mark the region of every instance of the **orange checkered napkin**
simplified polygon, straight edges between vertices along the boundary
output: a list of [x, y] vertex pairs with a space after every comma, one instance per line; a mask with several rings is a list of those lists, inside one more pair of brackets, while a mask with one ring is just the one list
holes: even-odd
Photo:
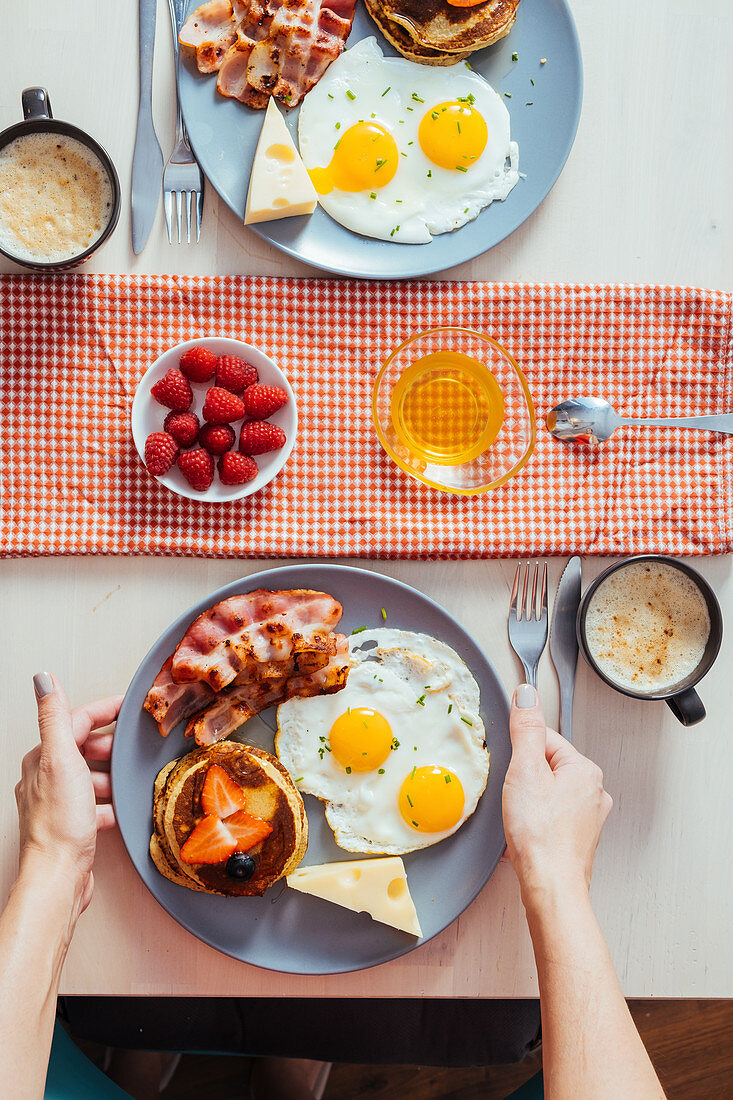
[[[597, 452], [557, 444], [544, 430], [527, 468], [506, 486], [480, 497], [455, 497], [422, 486], [396, 468], [380, 448], [371, 420], [370, 392], [380, 365], [396, 344], [420, 329], [451, 322], [489, 333], [514, 354], [528, 377], [540, 421], [560, 398], [586, 393], [606, 396], [625, 414], [704, 414], [733, 410], [730, 293], [660, 286], [518, 285], [455, 282], [393, 283], [239, 277], [116, 276], [72, 275], [55, 277], [2, 277], [0, 372], [2, 456], [0, 550], [4, 555], [90, 553], [268, 556], [475, 557], [498, 555], [657, 552], [696, 554], [726, 552], [733, 548], [733, 440], [715, 434], [624, 428]], [[228, 335], [257, 345], [276, 360], [294, 384], [301, 423], [294, 452], [280, 476], [262, 492], [238, 502], [215, 505], [178, 498], [154, 480], [141, 464], [132, 442], [128, 415], [138, 379], [159, 354], [180, 340]]]

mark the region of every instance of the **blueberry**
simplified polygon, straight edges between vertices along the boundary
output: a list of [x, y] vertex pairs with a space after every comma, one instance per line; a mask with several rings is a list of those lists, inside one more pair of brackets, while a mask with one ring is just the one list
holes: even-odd
[[249, 880], [254, 874], [256, 865], [254, 859], [245, 853], [235, 852], [229, 858], [226, 865], [226, 872], [228, 876], [234, 879], [245, 881]]

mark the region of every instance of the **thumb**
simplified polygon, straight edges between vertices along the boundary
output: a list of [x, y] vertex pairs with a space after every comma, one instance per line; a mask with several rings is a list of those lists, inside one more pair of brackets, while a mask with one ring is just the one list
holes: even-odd
[[69, 742], [74, 743], [70, 706], [62, 688], [48, 672], [41, 672], [34, 676], [33, 681], [37, 702], [40, 737], [42, 746], [53, 752], [58, 749], [68, 748]]
[[510, 716], [510, 733], [514, 758], [520, 763], [534, 763], [538, 766], [545, 761], [546, 725], [538, 694], [535, 688], [528, 684], [521, 684], [514, 694]]

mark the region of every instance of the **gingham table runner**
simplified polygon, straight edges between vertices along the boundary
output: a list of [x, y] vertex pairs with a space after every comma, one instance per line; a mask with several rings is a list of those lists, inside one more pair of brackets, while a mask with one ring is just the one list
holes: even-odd
[[[238, 277], [72, 275], [55, 277], [3, 277], [0, 281], [1, 514], [0, 552], [5, 555], [114, 553], [243, 556], [481, 557], [502, 555], [655, 552], [698, 554], [730, 551], [733, 543], [733, 441], [714, 434], [624, 429], [600, 449], [566, 448], [541, 430], [535, 454], [524, 472], [503, 488], [475, 498], [448, 496], [422, 486], [397, 469], [380, 448], [371, 421], [370, 394], [379, 366], [397, 343], [422, 328], [453, 322], [489, 333], [513, 353], [528, 377], [540, 420], [559, 399], [583, 393], [606, 395], [623, 413], [683, 415], [733, 411], [731, 294], [707, 290], [658, 286], [501, 284], [454, 282], [392, 283]], [[294, 384], [301, 422], [295, 450], [281, 475], [264, 491], [238, 502], [214, 505], [179, 498], [150, 478], [133, 447], [129, 425], [130, 404], [139, 378], [160, 353], [180, 340], [217, 335], [238, 338], [257, 345], [276, 360]]]

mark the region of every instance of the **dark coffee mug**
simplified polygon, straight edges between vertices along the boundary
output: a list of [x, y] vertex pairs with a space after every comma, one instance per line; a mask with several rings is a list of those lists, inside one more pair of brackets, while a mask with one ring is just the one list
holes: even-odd
[[53, 118], [47, 90], [41, 87], [30, 87], [22, 92], [22, 102], [24, 121], [10, 126], [0, 133], [0, 150], [16, 139], [26, 135], [47, 132], [58, 134], [75, 139], [91, 151], [107, 173], [112, 190], [113, 202], [109, 222], [99, 238], [83, 252], [71, 258], [58, 261], [46, 262], [31, 261], [20, 257], [0, 246], [0, 253], [16, 263], [35, 271], [44, 272], [57, 272], [77, 266], [85, 261], [108, 239], [118, 222], [121, 206], [121, 190], [118, 175], [111, 159], [105, 149], [89, 135], [76, 126]]
[[[676, 559], [661, 555], [640, 555], [619, 562], [608, 568], [593, 581], [584, 594], [579, 607], [577, 619], [577, 633], [580, 649], [586, 661], [602, 680], [617, 691], [632, 698], [647, 700], [664, 700], [681, 723], [687, 727], [704, 720], [706, 713], [704, 705], [694, 687], [710, 670], [720, 650], [723, 636], [723, 623], [720, 605], [710, 585], [695, 569]], [[589, 652], [585, 627], [587, 612], [594, 594], [603, 581], [613, 573], [633, 563], [642, 563], [646, 561], [664, 563], [687, 575], [695, 584], [705, 599], [710, 619], [710, 631], [702, 658], [696, 668], [690, 675], [670, 689], [644, 693], [638, 693], [621, 686], [603, 673]]]

